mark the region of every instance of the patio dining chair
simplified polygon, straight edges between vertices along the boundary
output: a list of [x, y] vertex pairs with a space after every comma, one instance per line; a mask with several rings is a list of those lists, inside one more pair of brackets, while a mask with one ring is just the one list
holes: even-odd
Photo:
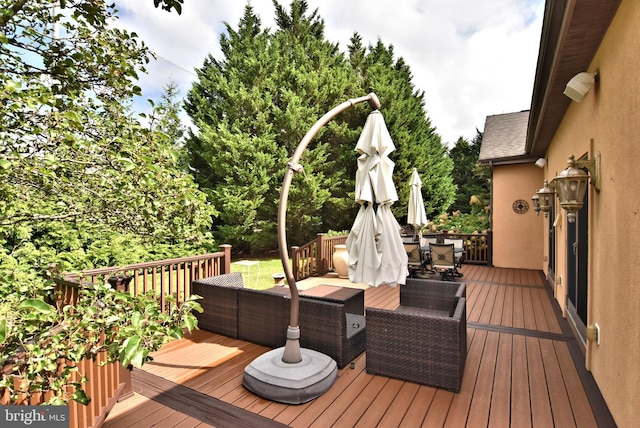
[[431, 265], [432, 269], [440, 274], [442, 280], [453, 280], [456, 270], [455, 265], [454, 248], [454, 244], [443, 244], [431, 243], [429, 244], [431, 259]]
[[432, 263], [431, 258], [430, 249], [429, 245], [433, 243], [433, 244], [437, 243], [438, 238], [434, 237], [420, 237], [420, 248], [423, 261], [423, 266], [426, 271], [430, 273], [434, 273], [433, 269], [429, 268]]
[[420, 246], [418, 242], [411, 243], [404, 243], [404, 248], [406, 253], [408, 257], [408, 267], [411, 278], [414, 276], [416, 271], [422, 271], [424, 262], [422, 258], [422, 254], [420, 250]]
[[465, 257], [464, 239], [451, 239], [445, 238], [444, 241], [445, 244], [454, 244], [454, 262], [455, 260], [454, 276], [458, 277], [462, 277], [464, 275], [457, 269], [462, 267], [461, 266], [464, 261]]

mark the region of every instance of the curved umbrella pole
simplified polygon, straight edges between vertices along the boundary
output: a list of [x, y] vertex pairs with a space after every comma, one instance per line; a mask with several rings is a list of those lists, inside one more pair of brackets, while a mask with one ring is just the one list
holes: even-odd
[[283, 181], [279, 204], [277, 229], [279, 250], [280, 256], [291, 294], [291, 301], [290, 322], [287, 332], [287, 339], [283, 355], [282, 361], [286, 363], [297, 363], [301, 361], [301, 355], [299, 343], [300, 332], [299, 327], [299, 295], [288, 254], [288, 247], [286, 237], [286, 214], [289, 191], [294, 174], [302, 171], [303, 167], [298, 163], [307, 146], [320, 129], [334, 117], [343, 111], [359, 103], [368, 101], [372, 109], [380, 109], [380, 103], [376, 94], [372, 92], [366, 96], [349, 100], [335, 107], [319, 119], [309, 130], [302, 139], [288, 164], [288, 168]]
[[303, 170], [302, 166], [298, 163], [306, 147], [322, 126], [339, 113], [360, 102], [368, 101], [372, 108], [378, 109], [380, 104], [374, 92], [364, 97], [349, 100], [332, 109], [316, 122], [302, 139], [288, 164], [281, 191], [278, 214], [278, 245], [283, 268], [290, 288], [291, 296], [290, 322], [287, 331], [287, 339], [284, 347], [274, 349], [259, 356], [245, 368], [243, 384], [247, 389], [264, 398], [290, 404], [300, 404], [320, 396], [332, 386], [337, 376], [337, 364], [331, 357], [310, 349], [301, 349], [299, 344], [300, 332], [298, 323], [299, 315], [299, 294], [288, 256], [286, 234], [286, 214], [288, 195], [293, 175]]

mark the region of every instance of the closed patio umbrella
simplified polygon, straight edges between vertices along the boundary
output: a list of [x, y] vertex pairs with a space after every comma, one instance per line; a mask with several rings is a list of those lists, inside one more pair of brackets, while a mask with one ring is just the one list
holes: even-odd
[[394, 164], [388, 156], [395, 148], [381, 113], [377, 110], [369, 114], [355, 149], [360, 155], [358, 159], [358, 169], [356, 175], [355, 200], [360, 204], [360, 208], [346, 242], [348, 252], [349, 278], [352, 282], [362, 282], [371, 286], [404, 284], [408, 274], [407, 263], [408, 259], [401, 240], [400, 226], [389, 208], [398, 198], [393, 179]]
[[414, 231], [420, 231], [421, 228], [427, 225], [428, 221], [426, 215], [423, 198], [421, 192], [422, 182], [416, 168], [414, 168], [410, 181], [410, 196], [408, 210], [407, 223], [413, 226]]

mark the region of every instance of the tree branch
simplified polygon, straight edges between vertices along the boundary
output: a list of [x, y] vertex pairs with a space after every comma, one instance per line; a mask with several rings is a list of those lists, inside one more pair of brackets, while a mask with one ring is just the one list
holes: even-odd
[[7, 226], [26, 221], [47, 220], [61, 220], [80, 215], [82, 213], [76, 212], [71, 212], [71, 213], [52, 215], [41, 215], [37, 214], [31, 215], [23, 215], [10, 217], [1, 221], [0, 224], [2, 226]]
[[0, 15], [0, 28], [4, 28], [8, 23], [24, 6], [29, 0], [16, 0], [13, 5], [10, 9], [12, 13], [10, 14]]

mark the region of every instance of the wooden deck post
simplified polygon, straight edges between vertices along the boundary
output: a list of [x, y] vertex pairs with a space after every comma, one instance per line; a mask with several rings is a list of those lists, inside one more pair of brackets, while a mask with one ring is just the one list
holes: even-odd
[[493, 267], [492, 254], [492, 246], [493, 248], [492, 241], [492, 230], [488, 230], [487, 233], [487, 244], [486, 255], [487, 265], [491, 267]]
[[317, 276], [324, 276], [327, 272], [327, 263], [325, 263], [325, 257], [326, 253], [325, 248], [325, 233], [318, 233], [316, 240], [316, 266]]
[[221, 272], [219, 273], [224, 274], [231, 273], [230, 265], [231, 263], [231, 250], [232, 246], [229, 244], [224, 244], [220, 246], [224, 253], [224, 256], [223, 261], [221, 265]]
[[301, 247], [297, 246], [292, 246], [291, 249], [291, 255], [292, 269], [293, 277], [294, 277], [296, 281], [303, 279], [300, 274], [299, 269], [300, 271], [300, 262], [298, 250]]
[[119, 401], [123, 400], [133, 395], [132, 380], [131, 374], [131, 370], [125, 367], [120, 362], [116, 362], [117, 366], [119, 383], [122, 389], [118, 398], [118, 402]]

